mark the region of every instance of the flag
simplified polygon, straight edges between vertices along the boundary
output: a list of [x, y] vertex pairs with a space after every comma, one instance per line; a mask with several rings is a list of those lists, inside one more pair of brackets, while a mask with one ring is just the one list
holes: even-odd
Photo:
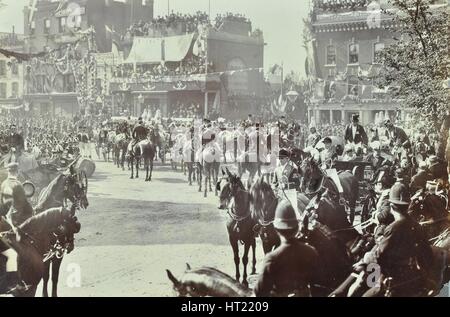
[[57, 8], [54, 12], [54, 16], [55, 15], [59, 12], [67, 8], [68, 2], [68, 0], [60, 0]]
[[37, 8], [36, 8], [38, 0], [31, 0], [30, 3], [29, 7], [27, 8], [30, 10], [29, 19], [29, 23], [30, 25], [33, 20], [34, 18], [34, 14], [36, 10], [37, 12]]

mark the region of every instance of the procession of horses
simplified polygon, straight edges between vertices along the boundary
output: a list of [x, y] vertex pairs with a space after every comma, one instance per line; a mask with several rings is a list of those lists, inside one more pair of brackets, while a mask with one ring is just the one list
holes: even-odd
[[[390, 225], [378, 220], [383, 200], [389, 202], [389, 191], [400, 183], [411, 189], [407, 215], [421, 226], [433, 251], [432, 265], [426, 268], [418, 266], [414, 270], [426, 280], [410, 294], [417, 296], [436, 296], [450, 279], [450, 237], [448, 161], [440, 156], [433, 143], [423, 148], [424, 140], [410, 135], [408, 142], [395, 142], [381, 130], [374, 130], [369, 142], [350, 143], [338, 136], [317, 137], [311, 144], [308, 134], [300, 143], [297, 125], [281, 125], [280, 121], [264, 124], [245, 122], [238, 127], [207, 120], [200, 125], [177, 123], [170, 126], [143, 123], [140, 119], [138, 124], [147, 130], [145, 138], [137, 139], [129, 132], [133, 125], [100, 123], [87, 143], [94, 148], [99, 159], [122, 171], [129, 171], [131, 180], [139, 180], [140, 169], [144, 171], [142, 191], [162, 165], [170, 166], [174, 173], [184, 173], [188, 187], [197, 184], [199, 193], [206, 197], [213, 192], [227, 220], [224, 229], [228, 234], [235, 267], [234, 278], [215, 268], [206, 267], [193, 269], [188, 266], [185, 276], [178, 278], [168, 269], [167, 274], [178, 296], [255, 296], [249, 277], [257, 276], [256, 253], [260, 244], [265, 255], [276, 251], [283, 242], [276, 225], [278, 209], [287, 202], [295, 210], [296, 226], [295, 240], [313, 248], [319, 259], [313, 279], [308, 282], [308, 296], [360, 296], [368, 289], [364, 282], [371, 273], [364, 261], [370, 252], [377, 249], [380, 238], [380, 228]], [[0, 251], [7, 254], [12, 249], [17, 255], [17, 271], [20, 278], [17, 286], [0, 292], [16, 296], [34, 296], [39, 282], [43, 281], [43, 296], [48, 296], [47, 285], [52, 271], [52, 296], [57, 296], [59, 269], [64, 256], [74, 250], [75, 235], [82, 229], [76, 214], [88, 208], [88, 178], [94, 174], [95, 164], [80, 143], [80, 155], [64, 166], [31, 163], [24, 167], [32, 158], [25, 152], [17, 161], [25, 194], [0, 207]], [[12, 208], [21, 209], [28, 204], [32, 211], [30, 217], [16, 227], [7, 216]], [[389, 296], [392, 290], [390, 276], [382, 276], [379, 296]], [[411, 185], [415, 175], [426, 170], [427, 179], [418, 188]], [[2, 255], [0, 265], [0, 275], [5, 276], [5, 261]], [[11, 157], [4, 157], [4, 168], [11, 165]], [[285, 173], [286, 165], [292, 166], [293, 172]], [[448, 149], [448, 145], [441, 142], [437, 147]], [[244, 250], [240, 256], [240, 244]], [[388, 137], [379, 138], [380, 133]]]

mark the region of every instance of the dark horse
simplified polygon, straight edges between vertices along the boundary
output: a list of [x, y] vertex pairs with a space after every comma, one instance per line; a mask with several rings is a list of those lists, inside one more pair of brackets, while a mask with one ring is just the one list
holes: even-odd
[[0, 241], [15, 250], [18, 255], [18, 270], [21, 281], [26, 285], [25, 289], [20, 291], [20, 294], [15, 294], [16, 296], [29, 297], [35, 296], [37, 287], [44, 274], [44, 258], [52, 249], [53, 245], [50, 237], [54, 234], [59, 235], [72, 236], [80, 231], [81, 226], [75, 215], [75, 207], [70, 210], [63, 208], [53, 208], [39, 214], [28, 219], [17, 228], [17, 235], [12, 230], [3, 234]]
[[259, 236], [262, 242], [264, 253], [266, 254], [272, 251], [280, 245], [280, 239], [275, 229], [273, 224], [275, 216], [275, 212], [278, 205], [279, 200], [269, 184], [264, 181], [263, 178], [259, 178], [252, 186], [250, 190], [251, 200], [251, 207], [252, 217], [256, 223], [254, 230]]
[[140, 178], [139, 177], [139, 166], [142, 157], [144, 160], [144, 167], [146, 171], [146, 176], [145, 181], [150, 182], [152, 178], [153, 168], [154, 161], [156, 152], [156, 137], [152, 129], [148, 138], [139, 142], [131, 141], [128, 147], [128, 153], [130, 161], [131, 169], [131, 179], [134, 178], [134, 168], [136, 168], [136, 173], [135, 178]]
[[332, 178], [326, 175], [325, 173], [314, 160], [313, 158], [309, 157], [310, 158], [305, 158], [300, 166], [300, 170], [302, 178], [300, 187], [302, 192], [303, 192], [310, 197], [314, 196], [323, 188], [327, 189], [329, 196], [333, 202], [332, 206], [337, 206], [334, 208], [338, 208], [348, 205], [350, 212], [350, 223], [353, 224], [355, 215], [356, 202], [359, 195], [359, 186], [357, 178], [349, 171], [343, 171], [338, 173], [338, 177], [340, 181], [343, 191], [341, 196], [336, 185]]
[[[45, 190], [40, 195], [38, 204], [35, 208], [35, 213], [39, 214], [51, 208], [66, 207], [69, 200], [73, 205], [86, 209], [89, 205], [87, 197], [88, 181], [84, 172], [76, 173], [72, 167], [69, 174], [62, 174], [55, 178]], [[48, 297], [48, 283], [50, 275], [50, 266], [52, 270], [52, 297], [57, 297], [57, 290], [60, 268], [65, 251], [69, 253], [74, 249], [73, 236], [67, 236], [63, 234], [56, 236], [53, 233], [50, 238], [53, 246], [57, 246], [57, 250], [55, 250], [47, 256], [44, 262], [43, 289], [43, 297]]]
[[[236, 273], [236, 280], [240, 281], [240, 272], [239, 241], [244, 245], [244, 253], [242, 259], [244, 268], [242, 284], [248, 285], [247, 278], [247, 268], [249, 251], [251, 246], [253, 253], [252, 274], [256, 274], [256, 257], [255, 253], [256, 245], [255, 236], [253, 229], [255, 222], [251, 217], [250, 206], [250, 194], [244, 187], [239, 177], [230, 173], [226, 168], [226, 175], [222, 169], [223, 177], [217, 184], [217, 190], [220, 191], [220, 202], [219, 209], [227, 211], [229, 217], [227, 223], [227, 229], [231, 246], [233, 250]], [[220, 185], [224, 182], [223, 186]]]

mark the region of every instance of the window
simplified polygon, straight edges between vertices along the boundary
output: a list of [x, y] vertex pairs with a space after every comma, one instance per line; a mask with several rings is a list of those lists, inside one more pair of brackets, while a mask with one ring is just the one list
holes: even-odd
[[65, 31], [66, 21], [67, 23], [67, 18], [65, 17], [61, 17], [59, 20], [59, 33], [63, 33]]
[[374, 46], [373, 62], [376, 63], [380, 63], [380, 53], [384, 50], [385, 46], [385, 44], [383, 43], [375, 43]]
[[349, 64], [355, 64], [359, 63], [359, 44], [350, 44], [349, 47]]
[[336, 50], [335, 46], [331, 45], [330, 45], [328, 46], [327, 47], [327, 55], [326, 64], [329, 65], [336, 65]]
[[50, 34], [50, 30], [51, 24], [50, 19], [45, 19], [44, 22], [44, 33], [46, 34]]
[[0, 76], [6, 76], [6, 61], [2, 60], [1, 62], [0, 60]]
[[30, 28], [30, 35], [34, 35], [35, 34], [35, 30], [36, 26], [34, 19], [31, 23]]
[[11, 95], [13, 98], [17, 98], [19, 91], [19, 83], [15, 82], [12, 83], [11, 91]]
[[13, 75], [18, 75], [19, 67], [17, 63], [16, 62], [12, 62], [14, 63], [11, 63], [11, 71]]
[[358, 78], [354, 77], [352, 77], [348, 79], [348, 95], [354, 96], [358, 96], [359, 92], [358, 86], [359, 82], [358, 83]]
[[5, 83], [0, 83], [0, 98], [6, 98], [6, 94], [7, 94], [6, 90], [7, 88], [7, 84]]

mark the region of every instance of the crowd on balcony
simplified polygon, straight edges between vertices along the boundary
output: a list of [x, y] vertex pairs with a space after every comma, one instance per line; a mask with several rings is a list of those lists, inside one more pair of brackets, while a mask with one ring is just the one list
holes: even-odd
[[169, 117], [174, 118], [201, 118], [203, 115], [203, 110], [202, 106], [198, 103], [190, 102], [192, 103], [187, 103], [179, 101], [177, 102], [171, 106], [171, 110], [169, 113]]
[[313, 3], [315, 9], [317, 9], [325, 11], [330, 11], [335, 12], [343, 10], [355, 10], [363, 8], [369, 5], [372, 1], [373, 0], [314, 0]]
[[240, 22], [249, 22], [248, 18], [241, 14], [227, 13], [217, 15], [214, 21], [211, 21], [209, 16], [204, 12], [199, 11], [194, 14], [171, 13], [170, 15], [163, 16], [159, 16], [148, 22], [140, 21], [129, 27], [129, 33], [133, 36], [150, 36], [156, 34], [163, 36], [176, 35], [174, 34], [170, 34], [170, 30], [177, 30], [183, 33], [191, 33], [197, 31], [199, 25], [206, 25], [213, 26], [217, 29], [220, 28], [225, 21]]
[[[204, 57], [192, 56], [179, 63], [170, 63], [160, 64], [138, 65], [135, 72], [133, 65], [120, 65], [116, 67], [113, 73], [115, 78], [129, 78], [134, 79], [167, 77], [174, 76], [187, 76], [197, 74], [206, 74], [206, 62]], [[213, 62], [208, 62], [208, 73], [213, 73], [215, 70]]]

